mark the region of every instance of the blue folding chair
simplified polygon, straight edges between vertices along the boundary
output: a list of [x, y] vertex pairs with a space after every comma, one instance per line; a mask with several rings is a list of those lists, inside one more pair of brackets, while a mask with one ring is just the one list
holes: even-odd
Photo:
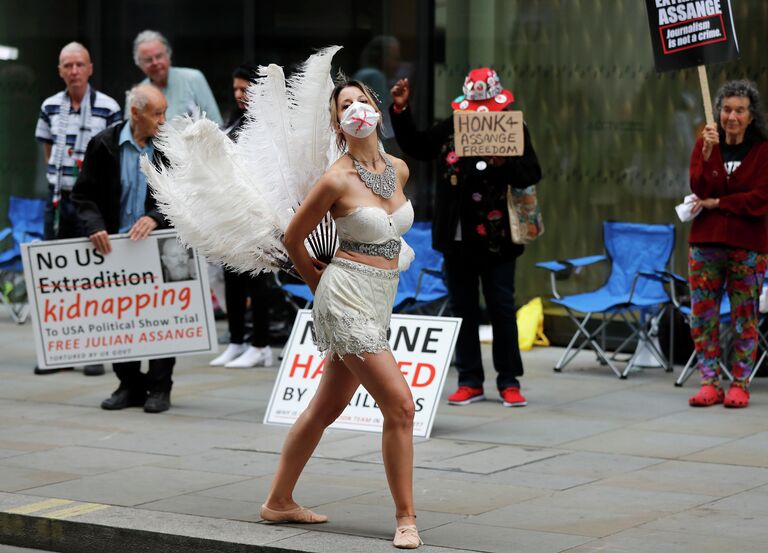
[[289, 283], [287, 284], [280, 284], [281, 290], [287, 295], [288, 301], [299, 309], [307, 309], [311, 307], [314, 300], [314, 297], [310, 289], [306, 284], [294, 283]]
[[[672, 370], [671, 362], [661, 352], [649, 333], [650, 322], [659, 320], [670, 304], [670, 299], [656, 271], [666, 269], [674, 247], [675, 233], [673, 225], [662, 225], [605, 221], [603, 225], [604, 244], [607, 255], [598, 255], [574, 259], [549, 261], [537, 263], [537, 267], [549, 270], [553, 296], [552, 302], [563, 307], [577, 328], [565, 351], [553, 369], [559, 373], [585, 346], [591, 346], [600, 361], [608, 365], [619, 378], [625, 379], [635, 363], [634, 356], [629, 359], [624, 371], [620, 371], [614, 363], [619, 355], [635, 338], [646, 344], [653, 356], [668, 371]], [[584, 267], [601, 261], [609, 261], [611, 265], [610, 275], [604, 285], [594, 291], [562, 297], [556, 288], [556, 276], [572, 269]], [[632, 332], [610, 357], [596, 339], [609, 323], [619, 319], [623, 320]], [[596, 330], [591, 331], [586, 327], [594, 314], [602, 314], [603, 318]], [[576, 316], [583, 313], [582, 319]]]
[[405, 240], [415, 253], [415, 258], [408, 270], [401, 273], [394, 303], [394, 311], [399, 313], [432, 312], [438, 316], [442, 316], [448, 304], [449, 298], [443, 272], [443, 255], [432, 247], [431, 222], [415, 222], [411, 228], [404, 236]]
[[28, 314], [28, 305], [23, 276], [23, 267], [21, 257], [21, 244], [43, 239], [45, 200], [25, 198], [10, 196], [8, 216], [11, 226], [0, 231], [0, 242], [11, 239], [10, 247], [0, 253], [0, 303], [9, 307], [13, 320], [20, 324], [24, 322]]

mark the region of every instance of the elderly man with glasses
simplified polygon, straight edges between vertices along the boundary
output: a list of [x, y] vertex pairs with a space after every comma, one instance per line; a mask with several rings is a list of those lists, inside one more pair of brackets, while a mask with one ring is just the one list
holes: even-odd
[[153, 84], [161, 90], [167, 99], [168, 107], [166, 115], [169, 120], [178, 115], [191, 114], [199, 110], [205, 113], [206, 117], [221, 126], [223, 122], [218, 107], [205, 77], [198, 69], [171, 66], [172, 50], [168, 41], [161, 33], [151, 30], [144, 30], [137, 35], [133, 44], [133, 54], [135, 63], [147, 77], [141, 84]]

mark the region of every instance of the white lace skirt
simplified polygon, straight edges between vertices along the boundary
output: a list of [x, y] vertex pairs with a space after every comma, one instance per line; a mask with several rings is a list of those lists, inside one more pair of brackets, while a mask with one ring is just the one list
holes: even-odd
[[359, 356], [364, 353], [374, 353], [389, 349], [387, 334], [399, 278], [399, 271], [382, 269], [340, 258], [334, 257], [323, 273], [315, 294], [313, 307], [314, 337], [315, 343], [321, 352], [341, 357], [351, 353]]

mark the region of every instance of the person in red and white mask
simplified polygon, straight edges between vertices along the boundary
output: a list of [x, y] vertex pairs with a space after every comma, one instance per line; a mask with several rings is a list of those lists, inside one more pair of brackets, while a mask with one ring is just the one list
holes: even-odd
[[[527, 125], [524, 129], [524, 151], [521, 157], [458, 157], [454, 145], [453, 116], [424, 131], [417, 130], [409, 107], [410, 87], [408, 79], [401, 79], [391, 90], [393, 102], [390, 113], [396, 140], [403, 151], [416, 159], [427, 161], [437, 158], [439, 169], [432, 228], [434, 248], [444, 254], [446, 281], [450, 293], [453, 312], [463, 320], [457, 342], [455, 364], [459, 374], [458, 388], [447, 400], [452, 405], [464, 405], [484, 399], [484, 375], [478, 331], [481, 313], [478, 289], [481, 284], [493, 330], [493, 361], [497, 374], [496, 384], [504, 407], [523, 407], [528, 403], [520, 390], [520, 378], [524, 372], [518, 344], [514, 282], [517, 258], [523, 253], [523, 246], [512, 242], [506, 200], [507, 187], [525, 188], [541, 181], [541, 171]], [[479, 112], [509, 110], [514, 100], [513, 93], [502, 87], [498, 74], [492, 68], [482, 67], [469, 72], [464, 82], [463, 93], [452, 102], [453, 109]]]

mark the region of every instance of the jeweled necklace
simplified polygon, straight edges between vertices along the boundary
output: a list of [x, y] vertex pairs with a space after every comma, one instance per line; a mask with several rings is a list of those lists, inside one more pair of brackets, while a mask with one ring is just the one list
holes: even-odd
[[348, 153], [353, 162], [354, 167], [361, 179], [370, 190], [383, 198], [388, 199], [392, 197], [396, 189], [396, 177], [394, 168], [389, 158], [379, 154], [381, 159], [385, 162], [385, 170], [381, 173], [374, 173], [366, 169], [358, 160]]

